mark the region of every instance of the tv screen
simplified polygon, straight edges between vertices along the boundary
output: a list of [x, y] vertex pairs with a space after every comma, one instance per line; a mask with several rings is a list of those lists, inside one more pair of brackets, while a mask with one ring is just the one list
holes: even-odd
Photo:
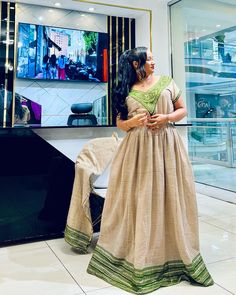
[[17, 78], [56, 80], [84, 81], [103, 82], [107, 82], [108, 78], [108, 34], [104, 33], [71, 29], [67, 29], [49, 26], [31, 24], [23, 23], [19, 23], [18, 28], [18, 48], [17, 71]]

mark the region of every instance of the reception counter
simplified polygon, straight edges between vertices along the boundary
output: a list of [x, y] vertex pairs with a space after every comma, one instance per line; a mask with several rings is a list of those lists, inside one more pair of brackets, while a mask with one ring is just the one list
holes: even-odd
[[5, 128], [0, 130], [0, 161], [1, 165], [0, 174], [0, 245], [26, 242], [37, 239], [45, 239], [63, 236], [71, 195], [74, 177], [74, 164], [77, 156], [85, 142], [93, 138], [111, 136], [114, 131], [120, 132], [115, 128], [111, 127], [81, 127], [79, 128], [43, 128], [39, 129], [19, 128]]

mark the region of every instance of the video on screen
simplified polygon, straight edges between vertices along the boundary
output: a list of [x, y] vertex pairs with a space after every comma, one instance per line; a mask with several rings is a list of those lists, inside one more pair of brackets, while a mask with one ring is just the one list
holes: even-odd
[[108, 37], [107, 33], [60, 28], [48, 26], [23, 23], [19, 23], [18, 28], [18, 48], [17, 71], [17, 78], [55, 80], [60, 80], [101, 82], [105, 83], [108, 79]]

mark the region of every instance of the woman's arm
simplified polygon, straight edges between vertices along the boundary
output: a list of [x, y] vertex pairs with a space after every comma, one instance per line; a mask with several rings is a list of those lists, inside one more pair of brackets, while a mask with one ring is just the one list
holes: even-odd
[[174, 122], [180, 121], [182, 119], [187, 115], [187, 111], [183, 100], [181, 96], [174, 104], [174, 112], [171, 112], [173, 113], [167, 115], [167, 121]]
[[128, 131], [133, 128], [135, 127], [142, 126], [147, 123], [147, 113], [141, 113], [143, 114], [138, 114], [133, 117], [129, 119], [125, 120], [120, 119], [120, 118], [119, 114], [116, 119], [116, 123], [118, 128], [124, 131]]

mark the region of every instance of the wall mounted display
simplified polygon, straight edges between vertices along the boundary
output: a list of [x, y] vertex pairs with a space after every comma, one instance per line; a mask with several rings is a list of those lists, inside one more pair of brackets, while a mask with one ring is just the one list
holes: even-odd
[[38, 25], [26, 23], [18, 23], [18, 43], [17, 66], [17, 78], [56, 80], [84, 81], [101, 82], [107, 82], [108, 78], [108, 34], [104, 33], [89, 31], [76, 30], [43, 25]]

